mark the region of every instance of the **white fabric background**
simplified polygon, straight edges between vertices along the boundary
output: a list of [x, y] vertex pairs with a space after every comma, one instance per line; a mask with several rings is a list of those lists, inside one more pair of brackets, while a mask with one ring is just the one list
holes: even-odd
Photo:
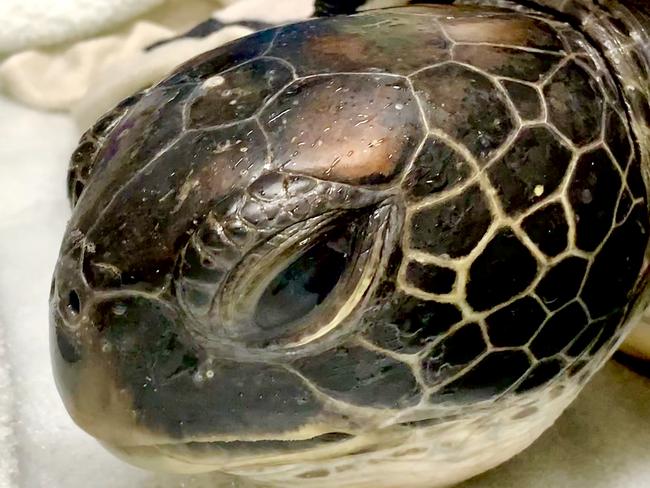
[[258, 20], [273, 24], [307, 18], [313, 11], [313, 0], [168, 0], [165, 4], [117, 31], [69, 45], [65, 45], [46, 50], [29, 50], [14, 54], [0, 65], [0, 90], [28, 105], [42, 109], [70, 111], [80, 128], [84, 129], [123, 98], [158, 81], [175, 66], [198, 54], [250, 33], [251, 29], [236, 25], [227, 27], [204, 38], [181, 39], [149, 51], [143, 49], [157, 41], [170, 38], [213, 16], [223, 22], [235, 22], [243, 19]]
[[[186, 50], [161, 50], [161, 55], [143, 65], [136, 52], [149, 41], [164, 38], [195, 22], [191, 15], [199, 15], [211, 0], [188, 0], [197, 10], [185, 10], [185, 18], [168, 18], [163, 11], [155, 20], [60, 51], [53, 58], [41, 52], [24, 53], [15, 68], [0, 72], [0, 83], [8, 71], [12, 77], [11, 85], [28, 94], [40, 93], [51, 106], [54, 94], [64, 95], [55, 108], [71, 110], [76, 119], [69, 115], [53, 115], [25, 108], [0, 97], [0, 182], [5, 183], [0, 195], [0, 488], [173, 488], [222, 488], [242, 485], [214, 475], [184, 477], [147, 473], [117, 461], [71, 422], [61, 405], [52, 380], [49, 361], [47, 295], [61, 236], [69, 213], [65, 195], [66, 164], [81, 128], [117, 99], [162, 73], [173, 64], [206, 45], [191, 42]], [[650, 382], [615, 363], [609, 363], [566, 414], [532, 448], [500, 468], [465, 484], [462, 488], [650, 488]], [[306, 16], [311, 0], [276, 0], [274, 9], [265, 8], [272, 0], [245, 0], [220, 13], [224, 21], [237, 20], [252, 12], [285, 18], [287, 8], [295, 18]], [[123, 62], [141, 68], [139, 78], [110, 80], [101, 76]], [[64, 60], [58, 76], [38, 80], [38, 70]], [[246, 32], [231, 30], [201, 42], [218, 43]], [[65, 70], [66, 62], [88, 70]], [[101, 59], [100, 52], [114, 52], [112, 59]], [[31, 79], [34, 85], [23, 85]]]
[[4, 20], [0, 33], [0, 53], [13, 51], [35, 46], [50, 45], [54, 43], [75, 39], [85, 35], [89, 35], [118, 24], [164, 2], [166, 0], [1, 0], [0, 5], [0, 19]]

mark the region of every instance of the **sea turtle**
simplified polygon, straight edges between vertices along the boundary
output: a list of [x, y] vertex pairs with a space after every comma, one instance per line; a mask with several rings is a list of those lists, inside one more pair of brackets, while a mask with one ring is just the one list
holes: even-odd
[[[643, 14], [611, 2], [538, 0], [516, 10], [488, 6], [422, 5], [372, 10], [357, 15], [326, 17], [265, 30], [189, 60], [161, 83], [126, 100], [85, 134], [72, 158], [69, 183], [72, 212], [51, 287], [53, 364], [58, 387], [73, 419], [117, 455], [142, 467], [181, 472], [221, 471], [284, 487], [434, 487], [456, 482], [497, 465], [523, 449], [549, 427], [614, 350], [646, 300], [649, 279], [644, 260], [650, 226], [645, 175], [648, 162], [648, 47]], [[345, 4], [333, 0], [323, 14]]]

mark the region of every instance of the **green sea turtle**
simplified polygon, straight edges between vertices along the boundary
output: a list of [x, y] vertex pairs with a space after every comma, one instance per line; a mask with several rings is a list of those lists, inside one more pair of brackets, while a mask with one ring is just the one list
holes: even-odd
[[[51, 289], [53, 365], [59, 390], [74, 421], [120, 457], [146, 468], [183, 472], [222, 471], [281, 487], [436, 487], [456, 482], [495, 466], [525, 448], [555, 420], [617, 346], [646, 300], [648, 277], [645, 259], [650, 223], [645, 175], [649, 162], [648, 49], [645, 12], [613, 2], [539, 0], [514, 10], [489, 6], [419, 5], [316, 19], [265, 30], [190, 60], [159, 84], [123, 102], [85, 134], [72, 158], [68, 188], [73, 208]], [[345, 3], [331, 2], [319, 11], [332, 14]]]

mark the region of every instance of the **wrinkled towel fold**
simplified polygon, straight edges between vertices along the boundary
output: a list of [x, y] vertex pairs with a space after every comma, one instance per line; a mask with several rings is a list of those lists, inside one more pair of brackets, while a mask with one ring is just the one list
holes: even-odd
[[0, 53], [4, 53], [78, 39], [84, 36], [91, 35], [124, 22], [162, 3], [166, 0], [30, 0], [1, 0], [0, 5], [0, 18], [3, 24], [0, 30]]
[[[81, 130], [87, 128], [93, 121], [123, 98], [158, 81], [177, 65], [196, 55], [265, 27], [309, 17], [313, 11], [313, 0], [276, 0], [270, 5], [268, 0], [240, 0], [215, 11], [207, 23], [206, 0], [176, 0], [165, 5], [165, 14], [156, 19], [142, 19], [134, 23], [126, 32], [90, 39], [54, 52], [38, 50], [27, 51], [10, 57], [0, 67], [0, 87], [14, 98], [35, 108], [70, 111]], [[186, 17], [185, 28], [171, 24], [180, 8]]]

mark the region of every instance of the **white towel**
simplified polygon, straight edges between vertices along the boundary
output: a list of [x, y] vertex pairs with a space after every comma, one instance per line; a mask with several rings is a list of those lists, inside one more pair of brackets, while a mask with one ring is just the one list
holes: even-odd
[[157, 5], [162, 4], [165, 0], [2, 0], [0, 4], [0, 17], [2, 24], [0, 31], [0, 53], [47, 45], [80, 38], [110, 28], [138, 15]]
[[17, 465], [15, 453], [16, 441], [14, 433], [14, 399], [13, 390], [10, 380], [10, 372], [9, 359], [6, 348], [6, 343], [2, 323], [0, 323], [0, 451], [0, 488], [11, 487], [17, 472]]
[[[248, 34], [266, 24], [279, 24], [308, 17], [313, 11], [313, 0], [241, 0], [237, 2], [200, 0], [176, 0], [167, 2], [164, 6], [145, 18], [141, 18], [126, 29], [113, 34], [94, 38], [55, 50], [30, 50], [10, 56], [0, 67], [0, 88], [12, 97], [32, 107], [51, 110], [63, 110], [72, 113], [81, 130], [87, 128], [93, 121], [123, 98], [159, 80], [177, 65], [193, 56]], [[179, 38], [181, 34], [210, 17], [210, 11], [218, 27], [206, 36], [191, 35]], [[146, 49], [162, 40], [174, 38], [174, 42], [161, 44], [152, 49]], [[184, 22], [178, 22], [179, 11], [184, 17]], [[226, 7], [214, 10], [214, 5]]]

